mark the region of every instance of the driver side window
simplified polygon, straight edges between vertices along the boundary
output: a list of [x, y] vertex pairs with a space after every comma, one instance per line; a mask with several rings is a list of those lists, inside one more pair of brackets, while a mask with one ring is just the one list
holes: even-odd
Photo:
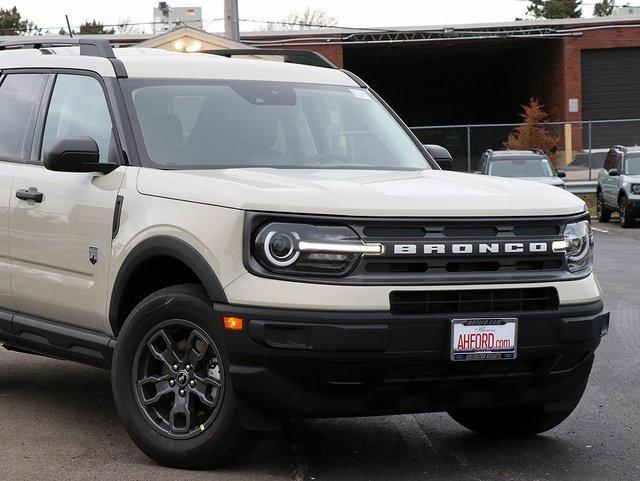
[[118, 163], [118, 159], [111, 118], [106, 100], [101, 86], [95, 78], [83, 75], [59, 74], [56, 80], [46, 119], [41, 154], [41, 158], [59, 139], [67, 137], [88, 136], [94, 139], [98, 146], [100, 154], [100, 162]]

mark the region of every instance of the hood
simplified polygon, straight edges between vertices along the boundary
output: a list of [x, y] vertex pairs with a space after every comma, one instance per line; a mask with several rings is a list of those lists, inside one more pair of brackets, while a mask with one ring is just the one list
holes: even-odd
[[548, 185], [559, 186], [564, 186], [565, 182], [558, 177], [527, 177], [523, 178], [518, 179], [537, 182], [543, 183]]
[[143, 194], [246, 210], [356, 216], [403, 216], [428, 217], [451, 216], [529, 216], [573, 214], [583, 212], [586, 208], [583, 201], [566, 191], [540, 183], [438, 170], [412, 171], [381, 171], [363, 170], [251, 168], [183, 171], [141, 168], [138, 177], [138, 191]]

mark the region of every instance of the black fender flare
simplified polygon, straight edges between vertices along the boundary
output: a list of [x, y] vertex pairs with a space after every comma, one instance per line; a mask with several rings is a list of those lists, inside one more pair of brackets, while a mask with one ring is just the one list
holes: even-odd
[[153, 257], [172, 257], [183, 263], [193, 271], [202, 283], [212, 301], [218, 303], [227, 303], [227, 299], [222, 286], [217, 276], [211, 266], [199, 252], [186, 242], [177, 238], [168, 236], [155, 236], [140, 242], [126, 257], [119, 270], [114, 283], [109, 306], [109, 321], [114, 333], [116, 333], [118, 322], [118, 313], [128, 279], [142, 263]]
[[623, 196], [624, 196], [628, 198], [629, 196], [625, 190], [623, 189], [625, 188], [621, 188], [618, 193], [618, 197], [617, 195], [618, 201], [618, 206], [620, 203], [620, 201]]

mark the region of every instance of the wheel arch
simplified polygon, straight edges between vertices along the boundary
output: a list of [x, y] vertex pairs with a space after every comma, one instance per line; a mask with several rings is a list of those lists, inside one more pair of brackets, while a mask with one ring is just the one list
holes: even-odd
[[626, 192], [623, 188], [621, 188], [618, 193], [617, 200], [618, 198], [618, 203], [619, 205], [623, 196], [624, 196], [628, 198], [628, 194]]
[[159, 259], [172, 260], [187, 268], [204, 287], [211, 300], [215, 302], [226, 303], [227, 299], [222, 286], [213, 269], [203, 256], [193, 247], [183, 240], [169, 236], [154, 236], [139, 243], [127, 256], [119, 269], [114, 282], [109, 307], [109, 321], [112, 331], [116, 336], [124, 321], [122, 310], [130, 282], [143, 266]]

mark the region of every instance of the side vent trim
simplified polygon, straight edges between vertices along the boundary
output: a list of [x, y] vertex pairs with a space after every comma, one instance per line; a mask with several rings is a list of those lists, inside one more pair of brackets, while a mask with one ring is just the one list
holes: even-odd
[[112, 239], [115, 239], [119, 231], [120, 225], [122, 208], [124, 199], [124, 196], [118, 195], [116, 199], [114, 213], [112, 228]]

